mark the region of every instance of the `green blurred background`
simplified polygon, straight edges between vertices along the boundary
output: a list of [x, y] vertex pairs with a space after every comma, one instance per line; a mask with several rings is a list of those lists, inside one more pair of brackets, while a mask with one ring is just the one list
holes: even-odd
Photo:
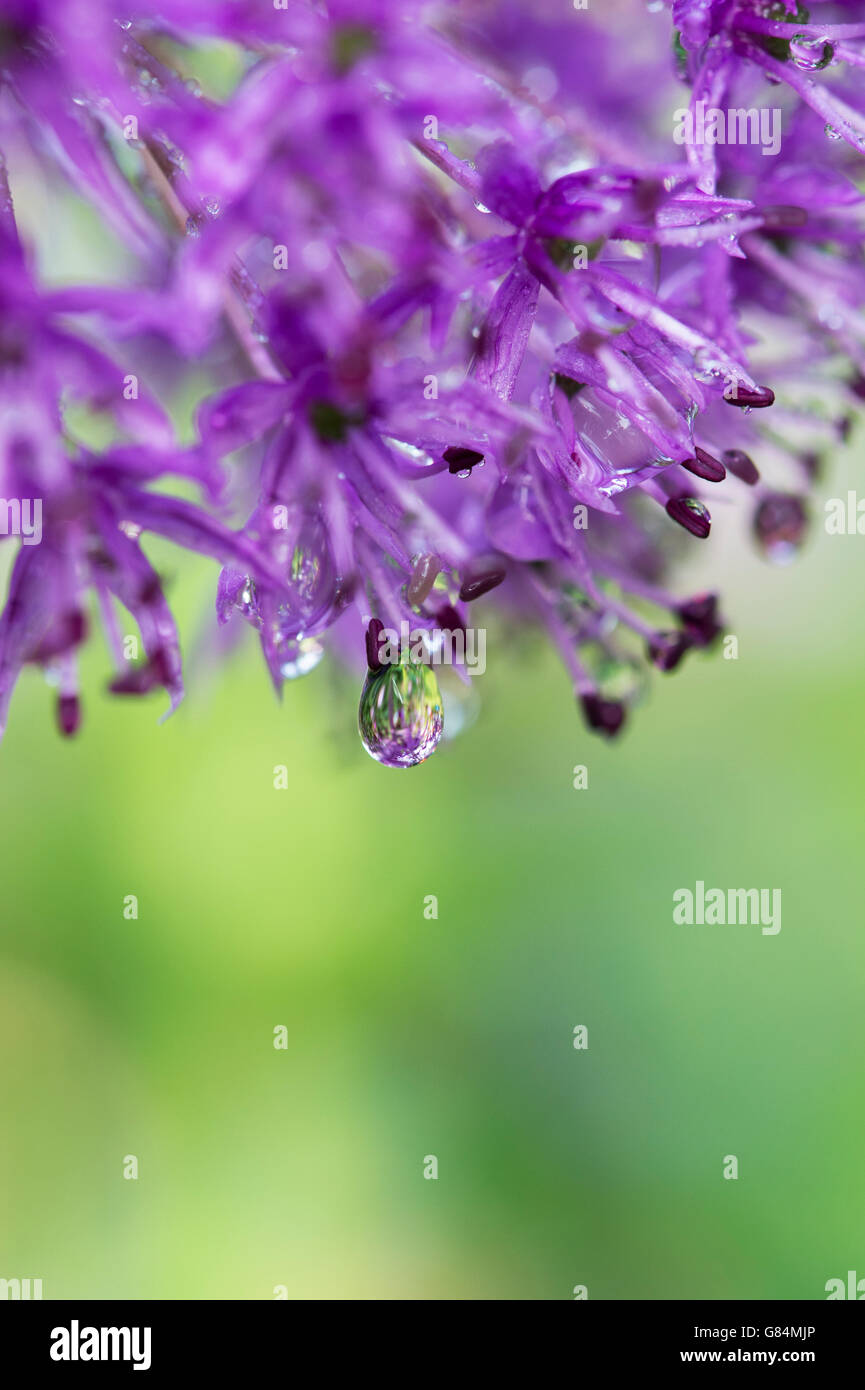
[[[720, 577], [740, 659], [693, 657], [675, 677], [659, 677], [622, 744], [609, 748], [584, 733], [564, 675], [541, 645], [507, 649], [491, 634], [479, 722], [420, 769], [392, 773], [366, 757], [354, 733], [356, 689], [324, 662], [277, 706], [251, 639], [223, 670], [203, 670], [178, 715], [159, 727], [160, 700], [113, 702], [102, 694], [108, 663], [96, 647], [86, 659], [86, 726], [71, 744], [55, 735], [50, 692], [32, 671], [20, 683], [2, 756], [2, 954], [0, 958], [0, 1276], [43, 1278], [45, 1297], [268, 1299], [283, 1284], [291, 1298], [566, 1299], [583, 1283], [591, 1299], [823, 1298], [826, 1280], [865, 1266], [861, 1145], [865, 1071], [862, 1043], [862, 585], [865, 538], [825, 536], [819, 499], [814, 536], [795, 567], [776, 571], [755, 558], [729, 510], [680, 590]], [[784, 926], [771, 938], [750, 927], [674, 927], [671, 893], [700, 877], [709, 885], [781, 887]], [[215, 570], [208, 562], [184, 564], [164, 548], [187, 639], [211, 610]], [[857, 485], [863, 449], [854, 443], [821, 485], [821, 499]], [[574, 764], [589, 765], [589, 789], [573, 790]], [[288, 764], [290, 790], [273, 789], [273, 767]], [[123, 920], [124, 895], [139, 896], [139, 920]], [[739, 1157], [738, 1181], [721, 1177], [726, 1154]], [[573, 1049], [574, 1025], [589, 1027], [588, 1051]], [[126, 1154], [138, 1156], [139, 1180], [123, 1180]], [[426, 894], [438, 896], [438, 920], [423, 918]], [[274, 1026], [288, 1028], [288, 1050], [274, 1050]], [[438, 1157], [438, 1180], [423, 1179], [428, 1154]]]

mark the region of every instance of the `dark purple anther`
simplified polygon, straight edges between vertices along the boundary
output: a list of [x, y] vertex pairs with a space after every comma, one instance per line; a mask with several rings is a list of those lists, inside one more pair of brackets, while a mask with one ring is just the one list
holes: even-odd
[[470, 473], [472, 468], [484, 462], [484, 454], [470, 448], [453, 446], [446, 449], [443, 454], [444, 459], [448, 464], [450, 474], [458, 474], [466, 471]]
[[436, 614], [436, 626], [442, 631], [465, 632], [465, 624], [456, 609], [450, 605], [444, 605]]
[[581, 694], [580, 701], [584, 716], [589, 727], [608, 738], [614, 738], [621, 729], [625, 721], [626, 710], [624, 705], [618, 701], [605, 699], [596, 694]]
[[741, 382], [734, 382], [724, 389], [724, 400], [729, 404], [744, 409], [771, 407], [775, 400], [774, 392], [770, 388], [764, 387], [750, 387]]
[[406, 594], [409, 603], [415, 606], [421, 605], [427, 597], [440, 570], [440, 563], [434, 555], [422, 555], [415, 564], [407, 589]]
[[683, 496], [669, 499], [666, 504], [666, 510], [668, 515], [695, 537], [705, 539], [710, 534], [711, 522], [710, 514], [703, 504], [690, 497]]
[[728, 470], [745, 483], [752, 486], [759, 482], [759, 472], [749, 455], [740, 449], [728, 449], [723, 452], [722, 459]]
[[774, 230], [800, 227], [808, 223], [809, 217], [807, 210], [801, 207], [790, 205], [773, 205], [765, 207], [761, 210], [765, 228]]
[[383, 669], [386, 664], [380, 660], [381, 638], [384, 628], [383, 622], [377, 618], [372, 618], [369, 623], [365, 634], [366, 654], [368, 667], [371, 672], [376, 672]]
[[671, 672], [678, 666], [682, 658], [692, 644], [688, 636], [683, 631], [663, 631], [655, 634], [653, 638], [647, 644], [648, 655], [654, 666], [658, 669], [665, 672]]
[[506, 570], [500, 563], [493, 561], [486, 565], [479, 565], [469, 570], [463, 582], [459, 592], [459, 599], [463, 602], [468, 602], [478, 598], [502, 583], [506, 576]]
[[717, 637], [721, 630], [721, 625], [717, 616], [717, 595], [710, 593], [703, 593], [677, 606], [676, 612], [682, 624], [683, 630], [691, 645], [702, 647], [707, 646]]
[[81, 711], [80, 702], [76, 694], [60, 695], [57, 702], [57, 719], [59, 730], [64, 737], [71, 737], [78, 731], [81, 721]]
[[811, 451], [799, 455], [799, 459], [808, 479], [812, 482], [816, 481], [822, 474], [823, 464], [822, 458], [818, 453]]
[[726, 470], [723, 464], [708, 452], [698, 447], [695, 451], [696, 458], [683, 460], [682, 467], [703, 480], [717, 484], [726, 478]]

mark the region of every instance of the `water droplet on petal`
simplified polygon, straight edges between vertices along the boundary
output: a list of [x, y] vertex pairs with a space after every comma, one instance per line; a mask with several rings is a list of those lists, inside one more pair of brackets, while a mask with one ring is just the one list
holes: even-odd
[[324, 649], [321, 644], [311, 637], [298, 640], [285, 641], [280, 651], [280, 673], [285, 680], [292, 680], [304, 676], [316, 668], [324, 655]]
[[287, 640], [319, 627], [329, 616], [338, 596], [338, 587], [327, 531], [322, 520], [316, 514], [303, 518], [298, 530], [286, 535], [286, 553], [283, 561], [287, 564], [286, 580], [291, 591], [290, 599], [280, 604], [276, 614], [280, 636]]
[[249, 576], [245, 576], [241, 585], [236, 594], [234, 601], [234, 606], [241, 615], [256, 628], [260, 628], [262, 623], [259, 601], [255, 581]]
[[830, 122], [824, 125], [824, 134], [831, 140], [836, 141], [842, 138], [841, 133]]
[[815, 38], [799, 33], [790, 40], [790, 58], [795, 67], [807, 71], [822, 70], [833, 62], [835, 54], [834, 45], [825, 38]]
[[386, 666], [376, 672], [368, 672], [362, 689], [358, 717], [358, 726], [363, 746], [374, 759], [390, 767], [409, 767], [421, 763], [435, 751], [443, 733], [443, 708], [435, 673], [430, 667], [408, 661]]

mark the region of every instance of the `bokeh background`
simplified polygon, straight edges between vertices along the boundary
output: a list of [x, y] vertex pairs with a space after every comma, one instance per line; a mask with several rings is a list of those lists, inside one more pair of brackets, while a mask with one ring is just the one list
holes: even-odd
[[[71, 744], [54, 734], [50, 691], [33, 671], [22, 678], [2, 759], [2, 952], [0, 956], [0, 1275], [43, 1278], [45, 1298], [269, 1299], [280, 1284], [296, 1299], [568, 1299], [584, 1283], [591, 1299], [823, 1298], [826, 1280], [865, 1266], [861, 1148], [863, 1103], [862, 608], [865, 538], [826, 536], [819, 508], [861, 479], [863, 448], [857, 437], [821, 482], [813, 538], [795, 566], [778, 571], [756, 558], [730, 511], [682, 582], [685, 593], [710, 573], [723, 580], [739, 660], [694, 655], [674, 677], [660, 677], [621, 744], [608, 748], [584, 732], [563, 674], [541, 644], [505, 644], [491, 631], [479, 721], [419, 769], [391, 772], [370, 761], [355, 738], [356, 688], [325, 662], [276, 704], [251, 640], [222, 670], [203, 670], [178, 714], [160, 727], [161, 699], [126, 703], [104, 697], [105, 657], [94, 647], [86, 666], [86, 726]], [[709, 885], [781, 887], [784, 926], [773, 938], [752, 927], [675, 927], [671, 893], [700, 877]], [[167, 546], [183, 628], [193, 636], [211, 609], [215, 570], [206, 560], [181, 567]], [[273, 789], [274, 765], [289, 766], [290, 789]], [[139, 920], [123, 920], [123, 897], [139, 896]], [[123, 1180], [124, 1155], [139, 1157], [139, 1180]], [[574, 1025], [589, 1027], [588, 1051], [573, 1050]], [[573, 790], [575, 764], [589, 766], [589, 789]], [[721, 1177], [726, 1154], [739, 1157], [738, 1181]], [[273, 1049], [274, 1026], [287, 1026], [288, 1050]], [[438, 896], [438, 920], [423, 918], [426, 894]], [[436, 1182], [422, 1177], [428, 1154], [440, 1163]]]

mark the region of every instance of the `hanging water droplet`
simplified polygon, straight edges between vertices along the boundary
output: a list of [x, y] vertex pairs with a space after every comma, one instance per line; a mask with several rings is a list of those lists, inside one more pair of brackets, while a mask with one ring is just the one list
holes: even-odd
[[754, 517], [753, 526], [755, 536], [766, 557], [776, 563], [786, 563], [793, 559], [802, 546], [807, 534], [808, 518], [804, 503], [798, 496], [786, 494], [775, 494], [767, 497], [759, 504]]
[[198, 219], [194, 216], [189, 216], [186, 221], [185, 230], [187, 236], [194, 239], [200, 237], [200, 227]]
[[189, 77], [185, 82], [185, 86], [188, 92], [194, 97], [199, 98], [202, 94], [202, 89], [201, 84], [195, 77]]
[[362, 690], [358, 715], [358, 728], [363, 746], [374, 759], [389, 767], [409, 767], [421, 763], [435, 751], [443, 733], [443, 709], [436, 676], [430, 667], [408, 661], [383, 667], [378, 672], [368, 672]]
[[821, 70], [833, 63], [835, 53], [833, 44], [825, 38], [815, 38], [799, 33], [790, 40], [790, 57], [795, 67], [808, 71]]
[[490, 214], [490, 209], [478, 200], [474, 200], [474, 205], [476, 209], [480, 212], [484, 214]]
[[603, 699], [614, 700], [629, 706], [640, 703], [646, 696], [648, 689], [648, 678], [646, 669], [634, 659], [606, 657], [601, 663], [596, 672], [596, 681], [599, 693]]
[[280, 673], [285, 680], [292, 680], [304, 676], [316, 668], [324, 655], [324, 649], [321, 644], [311, 637], [298, 640], [288, 641], [284, 643], [280, 651]]
[[262, 623], [259, 601], [255, 581], [249, 576], [244, 576], [242, 583], [237, 590], [234, 600], [234, 606], [240, 614], [256, 628], [260, 628]]

